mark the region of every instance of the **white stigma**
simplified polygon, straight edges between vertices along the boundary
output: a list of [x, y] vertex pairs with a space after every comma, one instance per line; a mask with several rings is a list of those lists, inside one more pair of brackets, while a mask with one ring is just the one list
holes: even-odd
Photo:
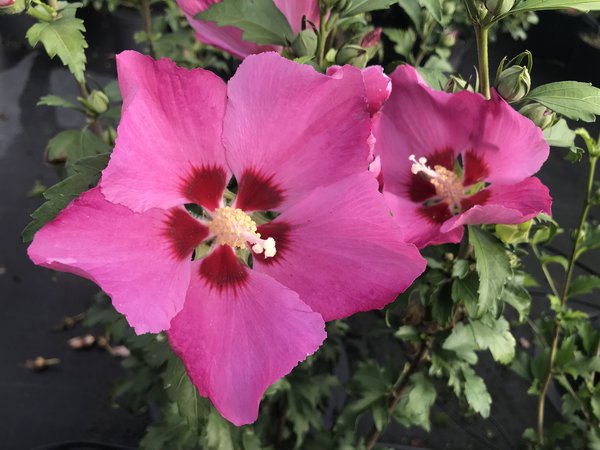
[[415, 175], [421, 172], [425, 173], [427, 175], [432, 178], [440, 177], [438, 173], [430, 168], [427, 164], [427, 158], [421, 157], [417, 160], [414, 154], [409, 155], [409, 160], [413, 163], [411, 167], [411, 172]]
[[222, 207], [215, 210], [213, 214], [213, 219], [208, 225], [210, 231], [215, 235], [217, 243], [221, 245], [228, 245], [235, 248], [245, 248], [248, 242], [253, 252], [257, 254], [264, 254], [265, 259], [276, 255], [276, 249], [275, 240], [271, 237], [264, 240], [257, 231], [256, 223], [241, 209], [229, 207]]

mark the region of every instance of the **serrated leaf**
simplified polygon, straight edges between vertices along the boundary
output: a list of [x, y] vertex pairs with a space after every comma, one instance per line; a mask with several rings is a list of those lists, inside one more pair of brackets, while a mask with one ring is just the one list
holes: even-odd
[[80, 159], [97, 155], [109, 152], [110, 148], [102, 139], [87, 129], [80, 130], [75, 128], [74, 130], [64, 130], [52, 138], [47, 144], [46, 153], [47, 160], [52, 163], [62, 162], [66, 162], [67, 174], [72, 175], [74, 166]]
[[509, 325], [505, 318], [501, 317], [497, 319], [491, 319], [484, 321], [471, 321], [470, 325], [476, 342], [480, 349], [489, 349], [494, 359], [502, 364], [508, 364], [514, 358], [516, 341], [510, 331]]
[[567, 148], [571, 148], [574, 144], [575, 139], [576, 135], [574, 131], [569, 128], [567, 123], [565, 119], [560, 119], [558, 122], [548, 129], [544, 130], [544, 137], [549, 145], [555, 147]]
[[411, 375], [408, 393], [404, 395], [397, 408], [394, 414], [394, 418], [404, 425], [407, 426], [415, 425], [429, 431], [431, 427], [430, 416], [430, 410], [436, 399], [437, 395], [433, 382], [426, 376], [419, 372]]
[[233, 26], [243, 30], [243, 39], [262, 45], [287, 45], [294, 40], [294, 34], [291, 27], [286, 18], [272, 0], [224, 0], [214, 4], [206, 10], [196, 15], [197, 19], [216, 22], [220, 26]]
[[464, 395], [471, 408], [485, 418], [489, 417], [492, 400], [483, 379], [476, 374], [472, 368], [468, 366], [464, 366], [462, 369], [462, 373], [464, 377]]
[[47, 201], [43, 204], [31, 214], [32, 220], [22, 232], [22, 238], [24, 242], [30, 242], [33, 238], [34, 234], [45, 224], [50, 221], [76, 197], [84, 191], [89, 189], [95, 185], [99, 180], [101, 171], [105, 168], [109, 158], [109, 154], [101, 154], [101, 155], [80, 159], [74, 168], [74, 174], [57, 184], [48, 189], [44, 194]]
[[535, 88], [528, 94], [527, 99], [537, 102], [556, 112], [574, 120], [581, 120], [587, 122], [593, 122], [596, 115], [600, 114], [600, 90], [589, 83], [578, 82], [574, 81], [559, 82], [551, 83]]
[[529, 11], [551, 10], [564, 9], [576, 9], [582, 11], [593, 11], [600, 10], [600, 1], [578, 0], [523, 0], [515, 6], [510, 12], [511, 14], [520, 12]]
[[439, 90], [443, 90], [448, 81], [448, 78], [441, 69], [429, 67], [418, 67], [417, 70], [419, 74], [424, 80], [432, 89]]
[[588, 294], [594, 290], [600, 288], [600, 277], [592, 275], [581, 275], [574, 279], [569, 287], [568, 294], [569, 297]]
[[439, 24], [442, 24], [443, 19], [442, 14], [442, 5], [440, 0], [419, 0], [419, 2], [431, 15]]
[[382, 31], [394, 44], [394, 50], [397, 54], [407, 58], [412, 55], [412, 51], [417, 39], [417, 33], [412, 29], [405, 29], [407, 30], [391, 28], [387, 28]]
[[421, 25], [422, 21], [421, 16], [422, 11], [418, 2], [414, 0], [398, 0], [399, 5], [406, 13], [412, 21], [414, 25], [416, 30], [421, 30], [422, 26]]
[[377, 10], [387, 9], [390, 5], [396, 2], [396, 0], [352, 0], [350, 7], [342, 14], [346, 17], [350, 17], [355, 15], [372, 11]]
[[476, 258], [476, 268], [479, 275], [479, 291], [478, 318], [489, 311], [494, 313], [497, 308], [497, 301], [501, 295], [503, 288], [511, 273], [509, 259], [502, 244], [491, 234], [477, 227], [469, 226], [469, 242], [473, 246]]
[[527, 290], [523, 286], [515, 284], [508, 284], [505, 288], [502, 296], [503, 300], [514, 308], [517, 312], [519, 316], [519, 322], [523, 322], [527, 320], [531, 307], [531, 296]]
[[470, 316], [475, 316], [477, 313], [479, 295], [478, 297], [479, 280], [476, 273], [470, 273], [463, 279], [454, 279], [452, 286], [452, 298], [455, 303], [462, 303]]
[[77, 109], [77, 106], [69, 101], [57, 95], [49, 94], [41, 97], [36, 106], [45, 106], [62, 107], [72, 109]]
[[83, 21], [75, 17], [75, 11], [83, 4], [79, 3], [71, 3], [64, 7], [60, 12], [58, 18], [51, 22], [42, 22], [34, 24], [27, 32], [26, 36], [31, 46], [35, 47], [38, 43], [42, 43], [48, 55], [52, 58], [57, 55], [65, 66], [66, 65], [79, 83], [85, 83], [84, 73], [86, 62], [85, 50], [88, 46], [84, 37], [85, 27]]

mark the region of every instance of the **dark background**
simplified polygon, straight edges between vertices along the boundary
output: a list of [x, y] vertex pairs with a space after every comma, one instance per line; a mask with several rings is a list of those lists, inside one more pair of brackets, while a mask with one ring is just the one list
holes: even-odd
[[[111, 394], [115, 381], [125, 374], [118, 360], [101, 350], [73, 351], [66, 344], [70, 337], [87, 333], [80, 327], [66, 331], [54, 330], [64, 317], [81, 313], [90, 304], [97, 289], [91, 282], [69, 275], [57, 275], [48, 270], [36, 267], [27, 259], [26, 246], [20, 242], [20, 233], [29, 220], [29, 214], [41, 203], [41, 199], [26, 196], [37, 180], [48, 187], [59, 180], [53, 169], [43, 162], [44, 149], [49, 139], [62, 129], [82, 126], [78, 113], [35, 105], [41, 96], [51, 93], [74, 99], [77, 89], [71, 76], [58, 62], [49, 60], [45, 52], [26, 46], [24, 35], [30, 22], [29, 18], [2, 16], [0, 20], [0, 328], [0, 449], [25, 450], [60, 441], [93, 440], [136, 447], [149, 420], [146, 416], [138, 417], [112, 403]], [[527, 384], [508, 369], [499, 367], [483, 356], [478, 371], [485, 378], [494, 399], [491, 419], [463, 418], [452, 398], [444, 399], [433, 409], [434, 427], [432, 434], [393, 426], [381, 441], [451, 449], [519, 448], [521, 431], [535, 423], [536, 398], [526, 394]], [[600, 51], [583, 42], [578, 33], [595, 29], [594, 21], [558, 13], [540, 13], [540, 24], [531, 28], [527, 42], [514, 42], [506, 35], [491, 46], [491, 62], [494, 66], [503, 55], [513, 56], [526, 48], [534, 53], [534, 85], [552, 81], [571, 80], [588, 81], [600, 87]], [[142, 28], [136, 13], [124, 10], [112, 17], [87, 10], [84, 15], [90, 47], [88, 76], [93, 80], [104, 82], [114, 77], [114, 53], [134, 46], [131, 33]], [[564, 228], [574, 227], [582, 207], [585, 176], [584, 163], [575, 166], [563, 160], [566, 150], [554, 148], [539, 177], [550, 187], [554, 202], [554, 216]], [[476, 54], [472, 42], [463, 40], [458, 47], [461, 74], [472, 73]], [[35, 372], [25, 368], [25, 361], [37, 357], [60, 358], [60, 364], [42, 372]], [[559, 250], [567, 251], [570, 245], [567, 232], [554, 243]], [[598, 306], [584, 300], [578, 306], [597, 317]], [[534, 299], [534, 309], [546, 309], [547, 301], [541, 296]], [[551, 391], [550, 408], [558, 406], [558, 394]], [[584, 261], [593, 268], [599, 268], [598, 257]], [[533, 274], [537, 273], [534, 264], [530, 264]], [[591, 218], [599, 219], [597, 209]]]

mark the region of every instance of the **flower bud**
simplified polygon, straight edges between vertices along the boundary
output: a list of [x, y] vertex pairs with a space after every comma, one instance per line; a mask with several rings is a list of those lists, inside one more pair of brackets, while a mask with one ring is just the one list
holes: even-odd
[[382, 28], [378, 27], [364, 35], [361, 41], [360, 46], [365, 49], [375, 47], [379, 44], [381, 40]]
[[103, 91], [93, 90], [88, 96], [87, 98], [79, 97], [78, 100], [92, 113], [101, 114], [107, 111], [109, 103], [109, 100], [107, 96]]
[[356, 67], [363, 68], [365, 67], [368, 60], [367, 50], [366, 50], [361, 47], [356, 45], [351, 45], [349, 44], [344, 46], [337, 52], [335, 60], [335, 64], [341, 65], [350, 64]]
[[448, 48], [452, 47], [456, 44], [458, 32], [450, 27], [449, 29], [445, 30], [441, 36], [440, 39], [440, 44], [445, 47]]
[[528, 118], [543, 130], [548, 128], [553, 125], [556, 119], [556, 115], [553, 111], [538, 103], [532, 103], [523, 107], [519, 111], [522, 115]]
[[454, 75], [450, 75], [444, 89], [445, 92], [454, 93], [466, 90], [471, 92], [475, 92], [474, 91], [473, 87], [465, 80], [461, 78]]
[[516, 65], [507, 68], [501, 72], [496, 82], [496, 87], [499, 94], [509, 103], [518, 101], [528, 94], [531, 86], [531, 81], [528, 69], [525, 67]]
[[312, 29], [306, 29], [301, 31], [293, 42], [292, 45], [292, 49], [297, 57], [307, 56], [311, 56], [316, 54], [317, 46], [317, 37], [315, 33]]
[[17, 14], [23, 12], [27, 7], [27, 0], [0, 0], [0, 15]]
[[529, 234], [531, 227], [533, 223], [533, 219], [520, 224], [512, 225], [506, 225], [500, 224], [496, 225], [496, 234], [504, 243], [513, 245], [527, 242], [529, 238]]
[[486, 7], [491, 14], [497, 17], [505, 14], [511, 10], [515, 3], [515, 0], [486, 0], [485, 3]]

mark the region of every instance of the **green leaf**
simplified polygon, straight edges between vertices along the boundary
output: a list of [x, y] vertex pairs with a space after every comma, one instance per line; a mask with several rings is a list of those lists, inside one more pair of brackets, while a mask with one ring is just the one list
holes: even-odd
[[452, 286], [452, 298], [455, 303], [463, 303], [469, 315], [473, 316], [477, 314], [478, 302], [478, 296], [479, 280], [476, 273], [471, 273], [463, 279], [454, 279]]
[[412, 51], [417, 39], [417, 35], [413, 29], [407, 29], [405, 30], [401, 29], [387, 28], [382, 31], [394, 44], [394, 51], [398, 54], [406, 58], [412, 55]]
[[52, 163], [63, 162], [67, 162], [67, 173], [72, 176], [74, 164], [81, 159], [109, 152], [110, 148], [102, 139], [87, 129], [80, 130], [66, 130], [61, 132], [55, 136], [48, 142], [46, 150], [47, 160]]
[[451, 319], [453, 310], [453, 303], [451, 293], [452, 288], [450, 283], [440, 283], [433, 290], [430, 297], [431, 310], [432, 318], [440, 324], [446, 324]]
[[471, 408], [485, 418], [489, 417], [492, 400], [483, 379], [476, 374], [472, 368], [468, 366], [464, 366], [462, 369], [462, 373], [464, 378], [464, 391], [465, 397]]
[[406, 13], [412, 21], [414, 25], [416, 30], [421, 30], [422, 26], [422, 17], [421, 19], [422, 11], [418, 2], [414, 0], [398, 0], [399, 5]]
[[219, 413], [215, 408], [211, 408], [208, 417], [208, 421], [205, 429], [204, 429], [206, 437], [206, 448], [209, 450], [230, 450], [236, 448], [234, 444], [234, 439], [232, 435], [232, 426]]
[[528, 94], [527, 99], [540, 103], [548, 108], [573, 120], [582, 120], [586, 122], [593, 122], [596, 115], [600, 114], [600, 90], [589, 83], [578, 82], [574, 81], [566, 81], [547, 84], [534, 89]]
[[523, 0], [514, 7], [510, 12], [510, 14], [528, 11], [552, 10], [561, 9], [576, 9], [582, 11], [593, 11], [600, 10], [600, 1], [578, 0]]
[[523, 286], [516, 284], [506, 284], [502, 297], [504, 301], [513, 307], [518, 312], [519, 318], [519, 322], [521, 323], [527, 320], [531, 307], [531, 296], [527, 290]]
[[60, 2], [58, 6], [63, 6], [59, 13], [58, 18], [51, 22], [42, 22], [34, 24], [27, 32], [26, 36], [31, 46], [36, 46], [40, 41], [51, 58], [58, 55], [64, 65], [66, 65], [79, 83], [85, 83], [84, 73], [86, 62], [85, 50], [88, 46], [84, 37], [85, 27], [83, 21], [75, 17], [75, 11], [83, 4], [79, 3], [66, 4], [65, 2]]
[[442, 5], [440, 0], [418, 0], [421, 6], [425, 7], [434, 19], [441, 25], [443, 20], [442, 13]]
[[76, 197], [81, 193], [96, 185], [100, 177], [101, 171], [105, 168], [109, 158], [109, 154], [103, 154], [93, 157], [84, 158], [77, 162], [73, 170], [74, 174], [57, 184], [48, 189], [44, 194], [47, 201], [30, 215], [33, 219], [22, 232], [22, 238], [24, 242], [30, 242], [33, 238], [34, 234], [45, 224], [50, 221]]
[[220, 26], [233, 26], [243, 30], [243, 39], [262, 45], [279, 45], [286, 46], [294, 40], [294, 34], [286, 18], [272, 0], [224, 0], [214, 4], [206, 10], [196, 15], [197, 19], [216, 22]]
[[387, 9], [390, 5], [396, 2], [396, 0], [352, 0], [350, 7], [342, 14], [346, 17], [354, 16], [355, 15], [372, 11], [377, 10]]
[[417, 70], [419, 74], [430, 87], [436, 90], [443, 90], [448, 81], [448, 77], [445, 75], [443, 70], [437, 68], [427, 67], [418, 67]]
[[568, 294], [569, 297], [588, 294], [594, 290], [600, 288], [600, 277], [591, 275], [582, 275], [574, 279], [569, 287]]
[[514, 358], [516, 341], [510, 331], [509, 323], [502, 316], [498, 319], [491, 319], [484, 321], [472, 321], [470, 324], [475, 339], [480, 349], [489, 349], [494, 359], [502, 364], [508, 364]]
[[567, 123], [565, 119], [561, 119], [555, 124], [549, 128], [544, 131], [544, 136], [548, 144], [553, 147], [570, 148], [574, 145], [576, 135], [574, 131], [569, 128]]
[[76, 105], [61, 97], [56, 95], [49, 94], [45, 96], [41, 97], [36, 106], [45, 106], [62, 107], [72, 109], [79, 109]]
[[479, 275], [479, 300], [477, 317], [479, 317], [489, 311], [495, 312], [497, 308], [497, 301], [501, 295], [504, 285], [511, 274], [509, 259], [503, 246], [493, 235], [477, 227], [469, 226], [469, 242], [473, 246], [476, 258], [476, 268]]
[[429, 431], [431, 427], [430, 416], [430, 410], [436, 399], [437, 395], [433, 382], [426, 376], [419, 372], [412, 375], [410, 379], [409, 392], [403, 396], [397, 408], [393, 414], [395, 419], [405, 426], [415, 425]]

